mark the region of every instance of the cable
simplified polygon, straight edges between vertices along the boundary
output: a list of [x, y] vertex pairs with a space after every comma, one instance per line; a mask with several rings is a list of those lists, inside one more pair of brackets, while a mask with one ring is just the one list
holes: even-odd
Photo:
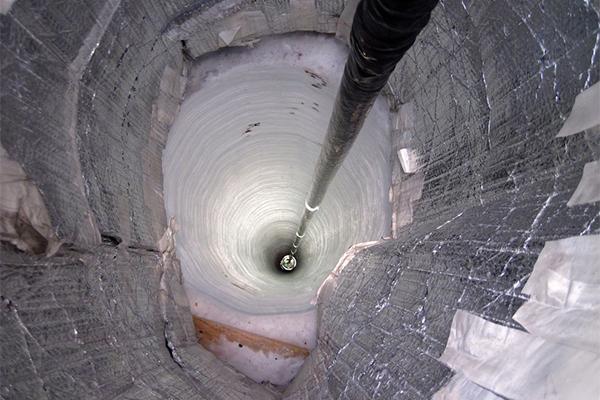
[[427, 24], [433, 9], [439, 0], [362, 0], [358, 6], [353, 21], [350, 37], [350, 50], [326, 135], [314, 172], [312, 184], [305, 202], [305, 207], [288, 256], [284, 257], [281, 262], [281, 267], [289, 272], [296, 264], [294, 257], [311, 219], [318, 210], [331, 182], [352, 146], [362, 127], [367, 115], [380, 91], [384, 87], [397, 64], [415, 41], [418, 35]]

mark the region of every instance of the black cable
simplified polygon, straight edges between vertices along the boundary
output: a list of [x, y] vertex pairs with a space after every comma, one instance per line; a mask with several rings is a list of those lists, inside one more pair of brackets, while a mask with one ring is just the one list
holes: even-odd
[[358, 6], [353, 21], [350, 37], [350, 53], [347, 60], [327, 132], [315, 170], [311, 188], [306, 199], [304, 212], [294, 239], [290, 253], [294, 256], [310, 221], [323, 199], [331, 182], [349, 151], [360, 131], [368, 113], [380, 91], [384, 87], [397, 64], [415, 41], [418, 35], [427, 24], [433, 9], [439, 0], [362, 0]]

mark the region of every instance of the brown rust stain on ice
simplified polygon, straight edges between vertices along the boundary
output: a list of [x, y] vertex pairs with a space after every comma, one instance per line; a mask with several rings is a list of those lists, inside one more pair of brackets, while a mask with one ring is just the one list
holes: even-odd
[[199, 342], [203, 346], [208, 349], [214, 348], [219, 342], [222, 339], [238, 344], [239, 347], [247, 347], [253, 350], [267, 353], [271, 352], [277, 354], [283, 358], [296, 357], [307, 357], [309, 354], [309, 350], [299, 346], [252, 333], [210, 320], [199, 318], [193, 315], [193, 320]]

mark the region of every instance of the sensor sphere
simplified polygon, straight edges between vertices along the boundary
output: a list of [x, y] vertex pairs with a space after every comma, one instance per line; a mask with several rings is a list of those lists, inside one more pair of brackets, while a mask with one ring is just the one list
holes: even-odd
[[285, 255], [282, 259], [280, 263], [281, 268], [286, 271], [292, 271], [296, 266], [296, 260], [294, 256], [290, 255]]

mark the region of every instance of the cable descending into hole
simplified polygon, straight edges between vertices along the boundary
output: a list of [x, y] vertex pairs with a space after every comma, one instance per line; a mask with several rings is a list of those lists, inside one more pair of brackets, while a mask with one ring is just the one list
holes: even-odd
[[295, 255], [313, 216], [317, 212], [330, 184], [357, 137], [370, 110], [380, 91], [384, 87], [397, 64], [415, 41], [418, 35], [427, 24], [432, 11], [439, 0], [362, 0], [358, 6], [353, 21], [350, 37], [350, 50], [323, 145], [314, 172], [312, 184], [307, 196], [302, 216], [290, 249], [290, 253], [282, 258], [280, 265], [283, 270], [290, 271], [296, 267]]

